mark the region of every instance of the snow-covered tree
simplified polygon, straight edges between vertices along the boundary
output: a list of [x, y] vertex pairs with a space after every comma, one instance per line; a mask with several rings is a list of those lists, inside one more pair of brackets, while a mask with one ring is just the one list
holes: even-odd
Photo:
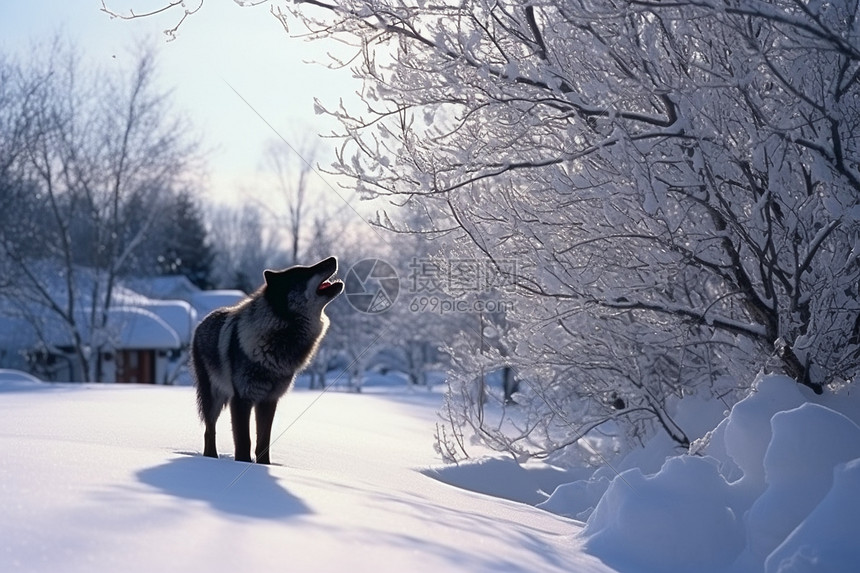
[[[503, 362], [517, 366], [529, 412], [514, 422], [524, 438], [521, 453], [565, 447], [605, 420], [622, 421], [632, 437], [656, 423], [682, 445], [688, 440], [671, 416], [671, 400], [702, 387], [720, 393], [714, 385], [723, 373], [739, 373], [742, 386], [757, 369], [780, 369], [815, 391], [853, 379], [860, 364], [860, 162], [860, 39], [857, 0], [817, 1], [781, 0], [685, 0], [669, 3], [646, 0], [477, 1], [462, 3], [386, 0], [304, 0], [275, 10], [291, 31], [299, 20], [313, 37], [354, 44], [356, 58], [342, 62], [363, 80], [364, 109], [330, 109], [345, 127], [337, 165], [364, 196], [385, 198], [424, 214], [422, 230], [457, 235], [449, 256], [519, 261], [505, 347], [510, 349]], [[462, 364], [479, 370], [472, 343], [462, 345]]]
[[351, 41], [360, 48], [355, 73], [364, 79], [365, 110], [333, 110], [346, 129], [338, 167], [357, 182], [359, 193], [423, 205], [426, 229], [461, 233], [460, 254], [525, 261], [516, 277], [516, 328], [510, 334], [522, 375], [546, 419], [563, 419], [571, 441], [603, 419], [655, 420], [682, 444], [687, 437], [672, 421], [666, 401], [726, 372], [779, 368], [815, 390], [853, 378], [860, 363], [860, 260], [860, 171], [857, 136], [860, 119], [860, 40], [857, 2], [726, 2], [709, 0], [674, 3], [639, 1], [472, 2], [463, 4], [348, 0], [330, 3], [313, 0], [292, 10], [316, 36]]

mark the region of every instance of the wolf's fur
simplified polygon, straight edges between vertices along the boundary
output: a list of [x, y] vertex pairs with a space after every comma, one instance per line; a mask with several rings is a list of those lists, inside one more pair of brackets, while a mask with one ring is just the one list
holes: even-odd
[[204, 455], [217, 458], [215, 439], [216, 422], [222, 410], [229, 404], [231, 411], [236, 461], [251, 461], [250, 416], [252, 407], [255, 411], [257, 430], [256, 459], [257, 463], [268, 463], [272, 424], [277, 402], [291, 386], [297, 373], [309, 364], [328, 326], [328, 319], [324, 312], [325, 306], [343, 290], [343, 282], [327, 280], [337, 271], [337, 261], [333, 256], [310, 267], [297, 266], [281, 271], [264, 271], [265, 284], [236, 306], [217, 309], [208, 315], [197, 327], [192, 341], [191, 364], [196, 386], [199, 415], [205, 424]]

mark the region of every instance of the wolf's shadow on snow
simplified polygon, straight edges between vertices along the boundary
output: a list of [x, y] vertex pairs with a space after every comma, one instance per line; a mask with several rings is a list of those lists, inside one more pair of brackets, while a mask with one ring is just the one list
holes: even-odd
[[270, 468], [264, 465], [237, 463], [204, 457], [199, 455], [174, 458], [161, 465], [139, 471], [136, 476], [143, 483], [176, 497], [206, 502], [215, 510], [229, 514], [262, 519], [274, 519], [292, 517], [310, 513], [306, 504], [285, 489], [270, 472]]

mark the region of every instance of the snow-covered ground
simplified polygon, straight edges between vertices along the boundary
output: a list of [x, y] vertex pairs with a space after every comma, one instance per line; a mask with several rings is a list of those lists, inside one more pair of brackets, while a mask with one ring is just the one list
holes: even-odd
[[[524, 486], [538, 483], [543, 491], [554, 491], [550, 498], [537, 504], [548, 511], [588, 520], [577, 538], [584, 549], [621, 573], [856, 573], [860, 568], [860, 395], [852, 385], [819, 397], [785, 376], [762, 376], [751, 395], [734, 406], [728, 415], [714, 416], [715, 404], [695, 396], [685, 399], [676, 419], [701, 430], [688, 455], [679, 455], [666, 436], [661, 434], [611, 467], [603, 466], [586, 479], [576, 479], [577, 471], [560, 472], [544, 466], [519, 466], [512, 459], [494, 458], [432, 470], [442, 481], [531, 504], [541, 497]], [[693, 423], [697, 420], [714, 420], [709, 432], [706, 423]]]
[[[49, 384], [0, 378], [0, 572], [11, 571], [418, 571], [696, 573], [854, 573], [860, 563], [860, 399], [849, 387], [839, 396], [813, 397], [787, 378], [771, 375], [714, 429], [693, 445], [694, 455], [669, 456], [659, 471], [643, 471], [638, 467], [600, 468], [591, 479], [576, 481], [572, 472], [497, 456], [443, 468], [431, 444], [440, 394], [397, 387], [370, 387], [362, 394], [297, 390], [284, 398], [277, 419], [271, 467], [201, 457], [202, 430], [196, 419], [193, 390], [187, 387]], [[220, 423], [219, 452], [232, 452], [228, 415]], [[659, 439], [634, 456], [661, 457]], [[551, 512], [588, 517], [584, 524]]]
[[759, 381], [752, 395], [735, 405], [727, 418], [690, 448], [696, 455], [670, 456], [657, 474], [647, 475], [635, 468], [615, 476], [581, 533], [586, 550], [623, 572], [675, 573], [679, 571], [747, 573], [853, 573], [860, 570], [860, 426], [860, 401], [853, 388], [844, 388], [840, 396], [828, 393], [818, 398], [784, 376], [766, 376]]
[[[74, 385], [0, 381], [0, 571], [56, 572], [131, 571], [315, 571], [424, 571], [599, 572], [612, 571], [597, 559], [582, 552], [577, 536], [582, 524], [527, 505], [451, 487], [422, 473], [440, 461], [431, 444], [440, 399], [438, 394], [387, 390], [384, 394], [295, 391], [283, 398], [277, 418], [271, 467], [201, 457], [202, 429], [197, 420], [192, 388], [113, 385]], [[219, 452], [233, 452], [227, 412], [219, 423]], [[481, 479], [498, 479], [491, 473], [483, 473]]]

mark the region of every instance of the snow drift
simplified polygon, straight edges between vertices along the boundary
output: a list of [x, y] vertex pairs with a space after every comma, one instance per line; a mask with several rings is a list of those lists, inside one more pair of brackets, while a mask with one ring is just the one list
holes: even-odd
[[736, 405], [722, 423], [691, 447], [692, 455], [670, 457], [656, 474], [646, 475], [636, 467], [620, 473], [612, 480], [581, 532], [586, 550], [621, 572], [649, 573], [686, 571], [747, 573], [761, 571], [780, 573], [855, 571], [860, 559], [860, 550], [855, 537], [860, 527], [860, 426], [833, 407], [850, 408], [854, 403], [845, 397], [829, 406], [808, 402], [792, 380], [778, 375], [762, 378], [753, 394]]

